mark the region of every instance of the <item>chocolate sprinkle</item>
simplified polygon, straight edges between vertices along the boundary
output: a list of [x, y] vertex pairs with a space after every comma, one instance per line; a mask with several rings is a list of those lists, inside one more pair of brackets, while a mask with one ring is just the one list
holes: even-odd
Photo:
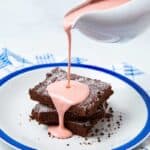
[[95, 133], [98, 133], [99, 131], [100, 130], [96, 128], [95, 131]]
[[111, 124], [106, 125], [110, 128], [111, 126]]
[[99, 134], [102, 136], [105, 134], [102, 132]]
[[108, 135], [109, 139], [111, 136], [111, 134], [109, 132]]
[[100, 137], [97, 137], [97, 141], [100, 142], [101, 142]]
[[101, 122], [104, 122], [104, 119], [102, 119]]
[[86, 142], [88, 139], [86, 136], [85, 138]]

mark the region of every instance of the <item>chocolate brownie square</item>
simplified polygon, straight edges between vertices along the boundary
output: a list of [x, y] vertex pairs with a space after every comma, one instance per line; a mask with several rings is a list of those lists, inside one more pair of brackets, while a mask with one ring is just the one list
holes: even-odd
[[[71, 74], [71, 80], [75, 80], [88, 85], [90, 90], [90, 93], [88, 97], [81, 103], [71, 107], [67, 112], [69, 112], [72, 116], [85, 117], [89, 117], [96, 113], [97, 109], [98, 111], [99, 106], [105, 104], [107, 100], [113, 93], [113, 91], [111, 85], [107, 83], [100, 80], [94, 79], [74, 74]], [[46, 89], [48, 85], [56, 81], [65, 80], [67, 75], [66, 71], [63, 70], [59, 68], [56, 68], [46, 75], [46, 79], [42, 82], [41, 82], [33, 88], [29, 90], [29, 94], [32, 100], [37, 101], [42, 104], [45, 105], [49, 106], [51, 108], [55, 108], [53, 104], [52, 100], [48, 93]]]

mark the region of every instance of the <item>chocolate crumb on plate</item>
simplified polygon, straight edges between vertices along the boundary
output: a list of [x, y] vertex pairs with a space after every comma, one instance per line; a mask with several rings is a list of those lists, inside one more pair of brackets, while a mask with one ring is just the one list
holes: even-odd
[[100, 137], [97, 137], [97, 142], [101, 142]]
[[86, 142], [88, 139], [86, 136], [85, 138]]
[[99, 131], [100, 130], [96, 128], [95, 131], [95, 133], [98, 133]]
[[102, 136], [105, 134], [102, 132], [99, 134]]

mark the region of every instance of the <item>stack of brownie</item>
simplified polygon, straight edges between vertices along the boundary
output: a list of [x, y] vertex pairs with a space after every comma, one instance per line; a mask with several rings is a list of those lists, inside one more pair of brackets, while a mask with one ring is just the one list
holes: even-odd
[[[105, 117], [107, 108], [108, 107], [107, 100], [113, 92], [110, 84], [100, 81], [101, 80], [92, 79], [74, 74], [71, 74], [71, 80], [75, 80], [86, 84], [89, 86], [90, 92], [89, 96], [81, 103], [77, 105], [73, 106], [65, 113], [65, 117], [64, 120], [66, 128], [70, 129], [73, 133], [82, 136], [87, 136], [93, 126], [101, 119]], [[29, 92], [31, 99], [38, 102], [31, 112], [31, 118], [34, 119], [41, 124], [52, 125], [58, 125], [58, 115], [54, 105], [53, 105], [51, 97], [49, 96], [47, 91], [46, 90], [47, 86], [52, 83], [56, 81], [65, 80], [66, 78], [66, 72], [60, 68], [56, 68], [46, 75], [46, 79], [42, 82], [41, 82], [33, 88], [29, 90]]]

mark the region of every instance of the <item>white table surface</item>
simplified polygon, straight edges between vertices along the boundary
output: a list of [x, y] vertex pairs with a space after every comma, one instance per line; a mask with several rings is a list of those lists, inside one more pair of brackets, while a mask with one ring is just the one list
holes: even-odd
[[[52, 0], [43, 0], [45, 1], [37, 0], [0, 0], [0, 47], [6, 47], [18, 54], [27, 57], [31, 57], [37, 54], [49, 52], [54, 54], [57, 56], [66, 56], [66, 36], [64, 33], [62, 25], [64, 13], [74, 4], [79, 2], [79, 0], [74, 0], [66, 2], [64, 5], [64, 1], [58, 1], [60, 4], [57, 11], [52, 8], [57, 8], [56, 3], [52, 3]], [[106, 66], [112, 64], [117, 64], [123, 62], [127, 62], [139, 68], [145, 72], [150, 74], [150, 29], [135, 39], [127, 43], [117, 44], [109, 44], [97, 42], [87, 38], [81, 34], [77, 31], [73, 31], [73, 56], [79, 56], [88, 59], [92, 64], [96, 64], [100, 66]], [[11, 148], [4, 143], [0, 142], [0, 150], [10, 150]]]

